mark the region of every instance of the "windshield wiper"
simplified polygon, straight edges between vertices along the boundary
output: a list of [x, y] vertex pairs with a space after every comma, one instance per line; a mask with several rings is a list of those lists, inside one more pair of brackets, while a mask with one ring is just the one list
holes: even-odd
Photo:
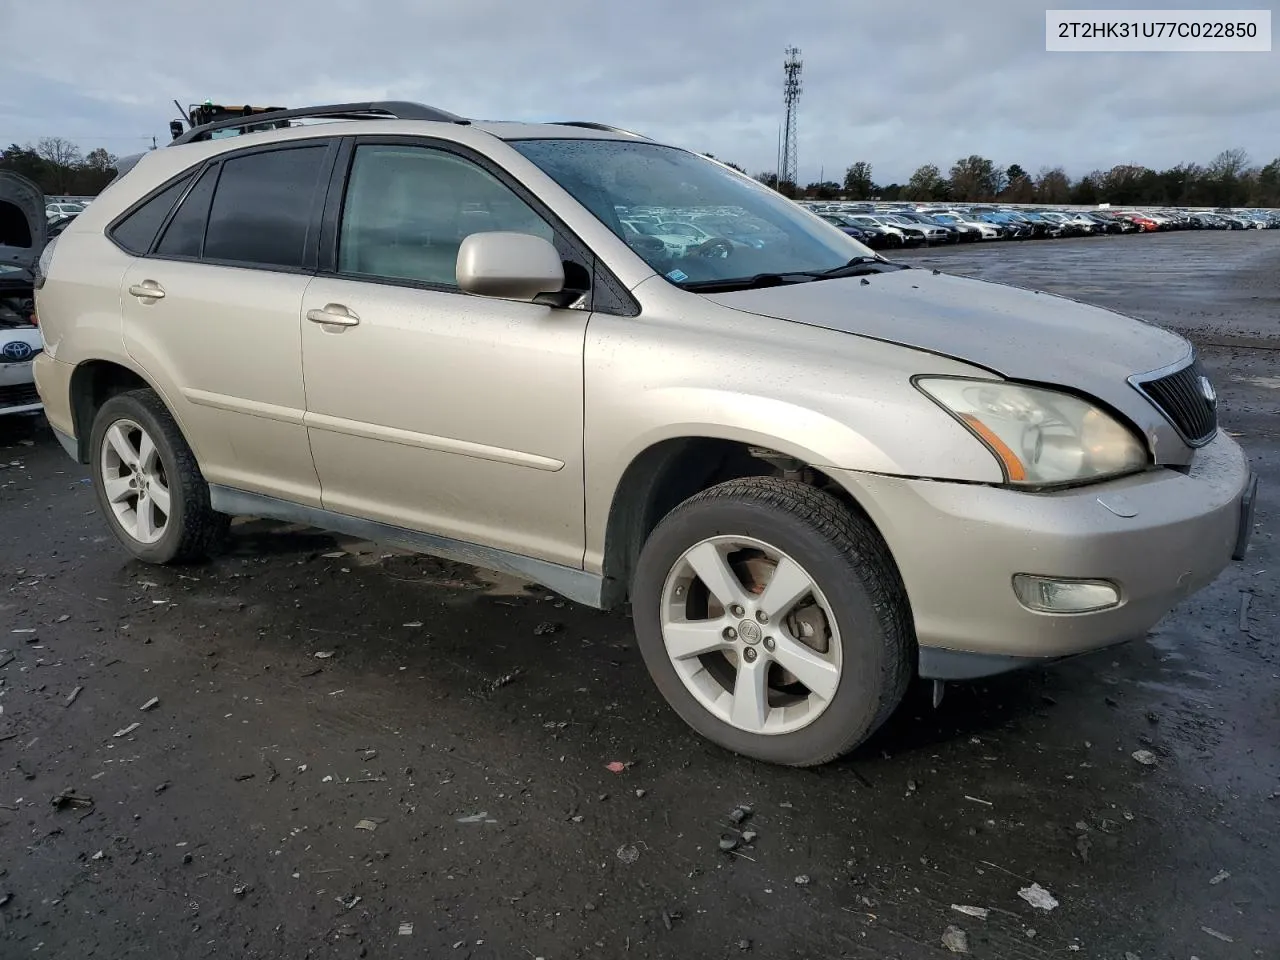
[[825, 270], [812, 272], [808, 275], [818, 278], [834, 278], [856, 276], [860, 274], [880, 272], [884, 269], [896, 270], [910, 268], [906, 265], [894, 263], [880, 257], [863, 255], [855, 257], [845, 264]]
[[771, 287], [793, 283], [810, 282], [817, 278], [818, 274], [801, 271], [782, 273], [762, 273], [745, 277], [687, 282], [680, 284], [683, 289], [700, 292], [724, 292]]
[[775, 273], [761, 273], [746, 277], [687, 282], [680, 284], [683, 289], [699, 292], [725, 292], [772, 287], [788, 284], [882, 272], [886, 270], [909, 269], [907, 265], [894, 263], [879, 257], [862, 255], [836, 267], [817, 271], [795, 271]]

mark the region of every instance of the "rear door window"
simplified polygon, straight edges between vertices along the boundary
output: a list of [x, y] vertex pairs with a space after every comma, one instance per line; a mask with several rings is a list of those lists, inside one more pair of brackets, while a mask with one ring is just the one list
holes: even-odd
[[156, 254], [163, 257], [198, 258], [201, 253], [210, 201], [219, 169], [214, 166], [206, 170], [186, 197], [166, 228], [156, 249]]
[[202, 258], [226, 263], [296, 270], [301, 268], [316, 196], [328, 152], [327, 143], [253, 153], [224, 160], [208, 217]]

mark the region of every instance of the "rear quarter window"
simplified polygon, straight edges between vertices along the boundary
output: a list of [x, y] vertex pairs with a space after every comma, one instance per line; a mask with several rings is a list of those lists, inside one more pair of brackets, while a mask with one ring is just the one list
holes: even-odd
[[128, 252], [140, 256], [145, 255], [150, 249], [160, 228], [194, 175], [189, 173], [146, 200], [112, 227], [109, 234], [116, 243]]

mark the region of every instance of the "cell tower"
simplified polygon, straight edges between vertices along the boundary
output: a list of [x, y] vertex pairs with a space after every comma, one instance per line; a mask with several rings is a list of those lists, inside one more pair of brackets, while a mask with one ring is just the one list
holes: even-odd
[[798, 176], [797, 125], [798, 104], [802, 88], [800, 77], [802, 66], [799, 48], [789, 47], [785, 51], [786, 57], [784, 64], [785, 79], [784, 84], [785, 120], [782, 135], [781, 160], [779, 166], [779, 181], [795, 184]]

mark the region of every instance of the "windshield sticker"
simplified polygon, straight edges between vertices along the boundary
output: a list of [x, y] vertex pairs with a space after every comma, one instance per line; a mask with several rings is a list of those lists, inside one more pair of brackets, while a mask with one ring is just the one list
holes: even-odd
[[677, 283], [682, 282], [688, 279], [688, 275], [679, 269], [678, 268], [672, 270], [665, 275], [670, 280]]

